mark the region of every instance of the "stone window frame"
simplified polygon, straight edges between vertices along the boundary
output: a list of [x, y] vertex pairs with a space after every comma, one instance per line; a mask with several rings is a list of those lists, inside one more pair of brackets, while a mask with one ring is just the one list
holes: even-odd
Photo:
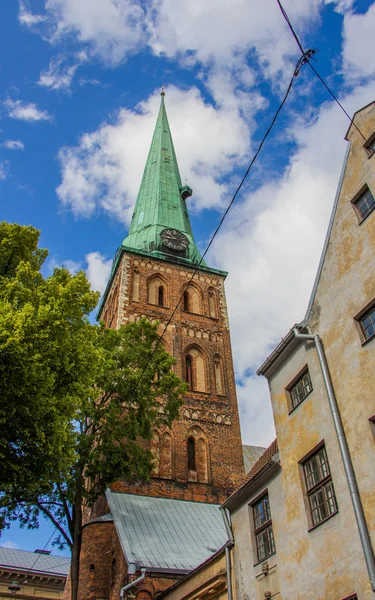
[[375, 131], [368, 139], [364, 144], [364, 147], [368, 155], [368, 158], [371, 158], [375, 153]]
[[366, 221], [369, 216], [374, 212], [375, 208], [375, 202], [373, 207], [370, 212], [364, 216], [363, 215], [357, 205], [360, 200], [366, 192], [369, 192], [374, 200], [375, 201], [375, 197], [370, 188], [368, 184], [364, 184], [354, 197], [352, 198], [351, 203], [357, 217], [359, 225]]
[[[310, 374], [308, 364], [305, 364], [302, 368], [297, 374], [289, 383], [285, 388], [287, 397], [288, 407], [288, 414], [290, 414], [299, 407], [312, 392], [313, 388]], [[293, 400], [293, 390], [302, 380], [307, 374], [309, 379], [310, 390], [294, 405]]]
[[[274, 535], [273, 533], [272, 518], [270, 506], [268, 489], [265, 489], [249, 503], [249, 508], [252, 514], [251, 522], [252, 522], [253, 554], [256, 559], [253, 566], [255, 566], [263, 562], [276, 553], [276, 547]], [[255, 507], [262, 503], [267, 497], [268, 501], [268, 508], [269, 514], [267, 515], [269, 518], [261, 524], [257, 526], [256, 519]], [[266, 532], [271, 532], [271, 538], [268, 538], [268, 544], [271, 540], [269, 551], [262, 558], [259, 554], [258, 538]]]
[[[326, 522], [338, 513], [338, 506], [326, 447], [324, 440], [322, 440], [301, 459], [299, 463], [304, 491], [305, 504], [308, 516], [308, 532], [312, 531]], [[313, 458], [321, 454], [324, 450], [325, 460], [317, 465], [319, 466], [308, 474], [307, 473], [306, 465], [310, 464]], [[314, 520], [314, 510], [318, 515], [318, 509], [323, 506], [327, 513], [324, 517], [318, 520]], [[321, 476], [318, 481], [309, 484], [309, 476], [318, 470]], [[314, 506], [313, 503], [319, 496], [319, 492], [323, 498], [323, 502]], [[330, 503], [332, 499], [333, 510], [329, 513]], [[331, 495], [328, 496], [329, 491]]]
[[[204, 298], [202, 290], [199, 285], [194, 282], [189, 281], [183, 285], [182, 293], [181, 298], [181, 306], [182, 312], [189, 314], [201, 316], [205, 316], [204, 313]], [[200, 312], [196, 312], [191, 310], [191, 303], [189, 307], [189, 294], [190, 296], [189, 287], [191, 291], [193, 287], [197, 293], [199, 297]]]
[[375, 312], [375, 298], [373, 298], [368, 304], [364, 306], [358, 314], [354, 316], [354, 321], [357, 331], [359, 335], [362, 346], [366, 345], [368, 343], [375, 338], [375, 332], [371, 335], [367, 337], [365, 333], [365, 329], [363, 323], [364, 320], [369, 313]]

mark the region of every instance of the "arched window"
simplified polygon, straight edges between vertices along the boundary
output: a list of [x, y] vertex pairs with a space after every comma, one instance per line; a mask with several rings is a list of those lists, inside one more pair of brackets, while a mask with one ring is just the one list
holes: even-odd
[[193, 436], [190, 436], [187, 441], [187, 445], [188, 465], [188, 470], [191, 471], [196, 471], [196, 465], [195, 444], [195, 440]]
[[132, 290], [132, 299], [135, 301], [139, 301], [139, 289], [140, 279], [140, 275], [138, 271], [134, 271], [133, 275]]
[[185, 360], [186, 366], [186, 381], [189, 385], [189, 389], [193, 389], [193, 382], [192, 363], [192, 359], [190, 355], [188, 355]]
[[160, 443], [160, 460], [159, 473], [160, 477], [165, 478], [172, 479], [172, 438], [170, 432], [166, 432], [161, 436]]
[[201, 300], [201, 294], [199, 289], [194, 285], [190, 284], [184, 293], [183, 298], [183, 310], [187, 312], [198, 314], [202, 314], [201, 305], [202, 305]]
[[215, 386], [216, 394], [220, 395], [224, 395], [225, 393], [224, 379], [223, 372], [222, 361], [220, 357], [219, 356], [215, 356], [214, 361], [214, 366]]
[[152, 474], [154, 476], [158, 476], [160, 468], [160, 440], [158, 432], [154, 430], [153, 436], [150, 442], [150, 451], [152, 455], [152, 465], [153, 463]]
[[213, 318], [217, 318], [216, 296], [214, 289], [209, 289], [208, 295], [209, 305], [209, 316]]
[[207, 392], [206, 361], [200, 349], [194, 346], [189, 349], [186, 355], [185, 362], [185, 379], [191, 390], [203, 392]]
[[148, 303], [156, 305], [162, 307], [166, 307], [168, 300], [168, 290], [167, 285], [163, 278], [158, 275], [150, 277], [147, 282], [148, 288]]
[[161, 284], [158, 288], [158, 305], [162, 307], [164, 307], [164, 286], [162, 285]]

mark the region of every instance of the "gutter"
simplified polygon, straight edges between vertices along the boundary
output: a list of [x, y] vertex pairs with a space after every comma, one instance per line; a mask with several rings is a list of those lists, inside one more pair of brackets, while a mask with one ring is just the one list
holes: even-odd
[[234, 537], [230, 520], [230, 517], [228, 509], [220, 506], [220, 508], [229, 541], [225, 546], [226, 567], [227, 587], [227, 596], [228, 600], [233, 600], [232, 587], [232, 578], [231, 561], [230, 550], [234, 545]]
[[[146, 568], [141, 568], [141, 574], [138, 578], [124, 586], [120, 591], [120, 600], [124, 600], [124, 596], [126, 592], [132, 588], [145, 579], [146, 573]], [[135, 570], [135, 565], [130, 563], [129, 567], [133, 567], [134, 568], [130, 570]]]
[[353, 466], [339, 410], [322, 342], [319, 335], [303, 334], [299, 332], [298, 328], [294, 328], [293, 333], [297, 339], [313, 342], [316, 349], [325, 386], [329, 405], [342, 459], [347, 482], [355, 516], [359, 535], [365, 560], [372, 591], [375, 592], [375, 559], [368, 527], [365, 517]]

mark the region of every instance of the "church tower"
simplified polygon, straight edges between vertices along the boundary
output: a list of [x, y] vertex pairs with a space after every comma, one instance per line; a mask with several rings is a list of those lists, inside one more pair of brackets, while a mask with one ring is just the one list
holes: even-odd
[[194, 240], [188, 213], [187, 202], [192, 193], [190, 187], [182, 185], [162, 92], [160, 109], [129, 231], [117, 253], [108, 285], [99, 312], [99, 317], [107, 327], [117, 328], [142, 317], [160, 321], [160, 333], [164, 329], [181, 297], [182, 298], [163, 337], [166, 350], [176, 358], [176, 374], [188, 383], [189, 387], [179, 420], [174, 423], [172, 430], [156, 431], [150, 447], [156, 459], [151, 483], [141, 485], [118, 482], [113, 488], [118, 491], [209, 502], [221, 502], [234, 487], [243, 473], [243, 460], [224, 284], [226, 273], [209, 267], [203, 260]]
[[79, 600], [117, 599], [126, 585], [131, 587], [127, 597], [149, 600], [200, 564], [227, 542], [227, 534], [218, 505], [227, 498], [244, 476], [243, 457], [224, 284], [227, 273], [209, 267], [203, 260], [194, 240], [186, 204], [193, 191], [182, 184], [165, 108], [163, 91], [156, 125], [129, 231], [114, 259], [112, 271], [98, 314], [107, 327], [116, 328], [144, 317], [160, 323], [160, 333], [166, 328], [162, 343], [176, 359], [175, 372], [189, 385], [179, 417], [170, 429], [165, 427], [155, 431], [150, 447], [154, 457], [154, 468], [150, 482], [116, 481], [86, 518], [81, 542]]

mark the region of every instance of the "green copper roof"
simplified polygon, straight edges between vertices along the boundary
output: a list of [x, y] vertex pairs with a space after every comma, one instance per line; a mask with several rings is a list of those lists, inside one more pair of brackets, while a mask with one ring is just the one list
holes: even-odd
[[[193, 192], [186, 186], [182, 187], [180, 175], [164, 103], [164, 92], [162, 92], [160, 109], [135, 208], [128, 234], [122, 244], [122, 248], [134, 251], [138, 250], [159, 258], [170, 260], [175, 256], [178, 261], [190, 264], [198, 264], [202, 258], [194, 240], [185, 200]], [[186, 250], [179, 252], [167, 249], [162, 243], [160, 233], [165, 229], [175, 229], [184, 234], [189, 240], [189, 244]], [[206, 263], [202, 260], [201, 267], [207, 267]]]

